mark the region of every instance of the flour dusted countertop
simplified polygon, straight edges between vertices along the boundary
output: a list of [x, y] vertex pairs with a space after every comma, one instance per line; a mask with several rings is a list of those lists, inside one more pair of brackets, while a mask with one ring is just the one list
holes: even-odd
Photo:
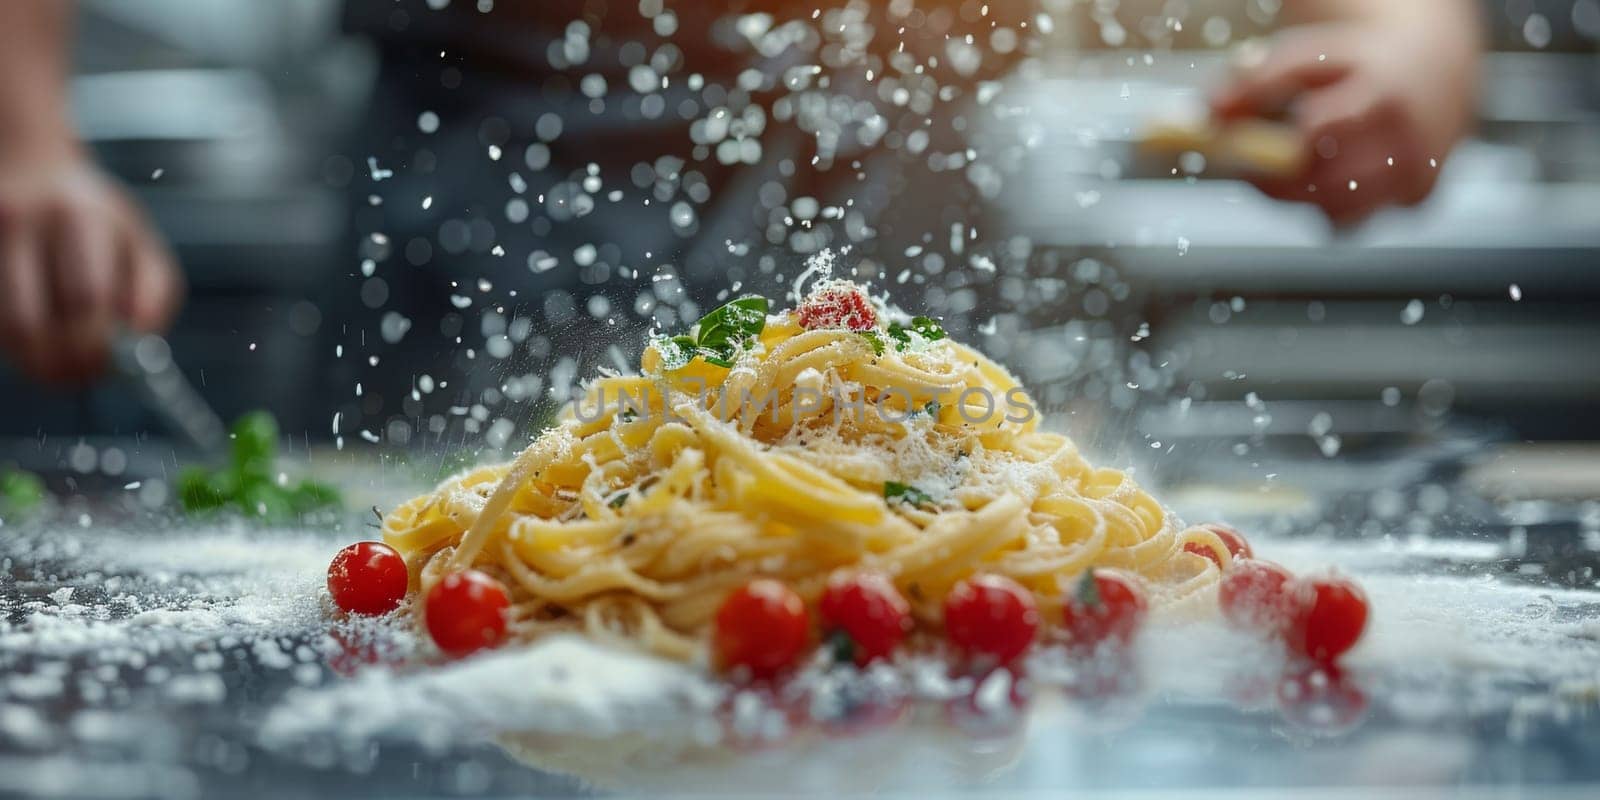
[[[1600, 767], [1585, 755], [1600, 747], [1600, 592], [1517, 579], [1514, 547], [1486, 540], [1419, 537], [1372, 540], [1257, 537], [1256, 550], [1299, 571], [1334, 566], [1360, 578], [1376, 613], [1368, 636], [1347, 662], [1364, 699], [1358, 718], [1332, 725], [1283, 713], [1271, 687], [1251, 684], [1275, 669], [1273, 653], [1204, 618], [1146, 632], [1131, 688], [1108, 700], [1045, 691], [1016, 724], [968, 731], [951, 724], [950, 705], [926, 701], [948, 688], [929, 670], [903, 677], [906, 691], [925, 700], [881, 729], [849, 735], [811, 731], [760, 747], [724, 747], [729, 724], [739, 725], [738, 701], [696, 666], [671, 664], [568, 637], [452, 663], [439, 660], [404, 616], [336, 624], [328, 615], [323, 585], [328, 561], [352, 532], [264, 529], [234, 523], [85, 527], [70, 520], [7, 526], [0, 538], [0, 795], [105, 797], [534, 795], [723, 790], [951, 793], [1005, 791], [1024, 795], [1066, 788], [1538, 783], [1581, 788], [1600, 781]], [[1034, 681], [1050, 685], [1065, 667], [1045, 657], [1030, 665]]]

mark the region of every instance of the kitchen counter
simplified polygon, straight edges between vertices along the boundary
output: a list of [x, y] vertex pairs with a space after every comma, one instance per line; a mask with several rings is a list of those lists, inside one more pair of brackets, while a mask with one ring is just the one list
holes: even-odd
[[[1374, 624], [1337, 685], [1290, 683], [1273, 655], [1205, 620], [1147, 632], [1136, 663], [1109, 692], [1040, 691], [1024, 717], [972, 727], [938, 706], [921, 706], [881, 728], [834, 736], [808, 735], [699, 762], [638, 764], [571, 735], [529, 739], [514, 729], [577, 724], [606, 708], [605, 690], [583, 699], [538, 686], [538, 671], [517, 672], [519, 652], [495, 653], [509, 673], [460, 672], [495, 664], [418, 665], [416, 634], [402, 621], [351, 628], [330, 624], [321, 593], [325, 564], [340, 545], [371, 531], [362, 517], [305, 529], [265, 529], [236, 522], [182, 523], [119, 510], [102, 497], [54, 517], [0, 527], [0, 795], [123, 797], [407, 797], [825, 791], [853, 794], [1057, 796], [1063, 789], [1154, 797], [1227, 790], [1228, 796], [1334, 796], [1421, 787], [1501, 796], [1576, 797], [1600, 788], [1600, 666], [1600, 508], [1569, 499], [1485, 497], [1508, 470], [1445, 470], [1481, 445], [1386, 453], [1378, 471], [1360, 455], [1310, 466], [1269, 444], [1234, 470], [1205, 470], [1173, 462], [1144, 470], [1191, 519], [1225, 516], [1251, 532], [1258, 552], [1298, 570], [1335, 566], [1358, 577], [1374, 599]], [[389, 498], [402, 497], [417, 485], [381, 468], [359, 476]], [[513, 681], [492, 692], [468, 675], [523, 674], [525, 693]], [[612, 688], [640, 703], [655, 696], [633, 685]]]

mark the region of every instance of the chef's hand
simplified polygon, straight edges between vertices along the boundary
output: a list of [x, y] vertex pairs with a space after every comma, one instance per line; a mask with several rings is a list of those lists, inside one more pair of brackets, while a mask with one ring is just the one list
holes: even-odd
[[1462, 19], [1407, 15], [1402, 9], [1399, 18], [1343, 20], [1290, 27], [1272, 39], [1264, 55], [1241, 65], [1234, 76], [1212, 99], [1212, 112], [1221, 121], [1286, 112], [1302, 138], [1306, 164], [1300, 175], [1258, 179], [1257, 187], [1274, 198], [1315, 204], [1336, 224], [1355, 223], [1386, 204], [1414, 205], [1429, 196], [1448, 153], [1467, 131], [1475, 105], [1477, 60], [1476, 23], [1468, 14]]
[[61, 385], [90, 381], [104, 370], [113, 332], [122, 325], [137, 331], [161, 331], [170, 321], [183, 291], [181, 277], [160, 237], [149, 226], [137, 206], [72, 143], [46, 148], [8, 148], [0, 141], [0, 349], [32, 377]]

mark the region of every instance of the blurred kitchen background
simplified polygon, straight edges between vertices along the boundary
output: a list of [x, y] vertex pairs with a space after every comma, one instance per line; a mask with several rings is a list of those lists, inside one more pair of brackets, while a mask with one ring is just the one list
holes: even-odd
[[[305, 404], [319, 373], [318, 333], [325, 321], [320, 305], [331, 277], [354, 271], [354, 245], [348, 239], [346, 195], [357, 167], [340, 152], [365, 103], [375, 71], [372, 56], [360, 42], [340, 36], [338, 3], [321, 0], [289, 0], [267, 4], [240, 0], [194, 3], [184, 0], [80, 2], [72, 99], [78, 129], [108, 170], [127, 184], [175, 251], [189, 282], [189, 299], [170, 336], [176, 357], [208, 399], [229, 419], [251, 408], [270, 407], [291, 424], [304, 427]], [[0, 367], [0, 429], [11, 435], [130, 434], [159, 425], [127, 388], [113, 379], [83, 392], [43, 389]], [[257, 356], [243, 357], [251, 343]]]
[[[1230, 464], [1256, 484], [1269, 479], [1255, 452], [1304, 459], [1303, 479], [1324, 462], [1389, 464], [1397, 450], [1422, 454], [1416, 474], [1368, 473], [1367, 484], [1426, 483], [1430, 471], [1490, 442], [1593, 440], [1600, 434], [1600, 157], [1600, 0], [1484, 0], [1492, 37], [1480, 133], [1451, 159], [1437, 193], [1421, 208], [1386, 212], [1356, 229], [1334, 230], [1312, 209], [1269, 202], [1245, 184], [1141, 155], [1133, 143], [1146, 121], [1197, 107], [1233, 45], [1268, 28], [1277, 0], [1052, 0], [1058, 46], [1010, 74], [1005, 103], [1029, 112], [973, 137], [1023, 135], [1004, 179], [985, 191], [989, 205], [968, 223], [995, 255], [998, 270], [926, 269], [926, 299], [997, 357], [1013, 364], [1072, 430], [1098, 449], [1137, 453], [1163, 479]], [[421, 413], [367, 420], [335, 361], [335, 343], [380, 332], [383, 298], [367, 296], [360, 274], [361, 238], [348, 218], [349, 197], [372, 191], [367, 151], [356, 147], [377, 71], [371, 43], [341, 31], [341, 5], [333, 0], [83, 2], [73, 92], [80, 128], [109, 168], [131, 186], [176, 250], [192, 286], [189, 302], [170, 338], [178, 361], [225, 418], [264, 406], [309, 442], [332, 440], [331, 412], [345, 410], [343, 435], [367, 430], [383, 446], [402, 446], [428, 424]], [[155, 431], [156, 420], [114, 381], [83, 392], [44, 391], [0, 369], [0, 433], [13, 438], [8, 453], [38, 469], [56, 466], [76, 438]], [[1579, 494], [1594, 490], [1600, 459], [1583, 456]], [[902, 266], [880, 253], [890, 282]]]

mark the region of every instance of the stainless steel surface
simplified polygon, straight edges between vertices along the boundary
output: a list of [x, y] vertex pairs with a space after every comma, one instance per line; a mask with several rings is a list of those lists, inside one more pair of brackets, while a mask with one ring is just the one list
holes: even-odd
[[[105, 494], [0, 540], [0, 792], [97, 797], [318, 797], [787, 795], [810, 792], [839, 796], [1204, 796], [1207, 792], [1247, 797], [1408, 796], [1578, 797], [1600, 789], [1595, 672], [1581, 658], [1600, 646], [1581, 632], [1600, 618], [1600, 518], [1581, 502], [1503, 507], [1454, 475], [1485, 450], [1481, 440], [1447, 435], [1430, 444], [1387, 444], [1367, 462], [1357, 440], [1342, 461], [1295, 455], [1295, 414], [1283, 411], [1284, 432], [1270, 431], [1247, 459], [1225, 456], [1232, 431], [1190, 432], [1151, 478], [1193, 518], [1222, 512], [1251, 531], [1259, 551], [1300, 568], [1334, 563], [1359, 576], [1375, 596], [1376, 641], [1351, 661], [1350, 706], [1285, 701], [1274, 666], [1239, 649], [1214, 650], [1178, 628], [1149, 632], [1133, 679], [1112, 690], [1042, 693], [1023, 718], [972, 719], [935, 706], [877, 729], [798, 737], [785, 744], [736, 752], [700, 771], [662, 762], [650, 783], [598, 784], [554, 770], [554, 742], [520, 753], [480, 719], [489, 709], [442, 705], [399, 731], [348, 736], [339, 724], [287, 749], [262, 738], [263, 720], [304, 703], [302, 692], [371, 690], [350, 721], [401, 698], [402, 683], [361, 683], [361, 674], [394, 669], [397, 678], [448, 668], [443, 664], [388, 663], [384, 652], [406, 654], [409, 625], [380, 628], [376, 644], [336, 627], [317, 602], [325, 559], [360, 529], [304, 531], [142, 521]], [[336, 471], [400, 497], [411, 487], [385, 467], [348, 462]], [[600, 754], [602, 744], [558, 743]], [[79, 514], [93, 514], [93, 529], [77, 527]]]

